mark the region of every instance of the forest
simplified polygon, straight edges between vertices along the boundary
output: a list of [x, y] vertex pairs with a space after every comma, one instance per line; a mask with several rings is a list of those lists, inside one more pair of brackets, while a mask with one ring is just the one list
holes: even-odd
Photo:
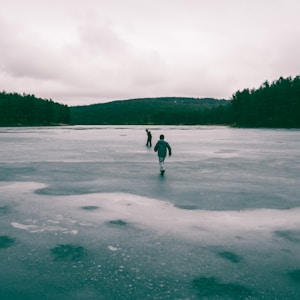
[[242, 127], [291, 128], [300, 128], [300, 76], [281, 78], [270, 83], [266, 81], [257, 89], [246, 89], [235, 92], [229, 100], [222, 99], [173, 97], [149, 98], [122, 100], [83, 106], [69, 106], [57, 103], [50, 100], [41, 99], [31, 95], [4, 92], [0, 93], [0, 126], [43, 126], [68, 124], [73, 125], [189, 125], [224, 125]]
[[70, 110], [68, 106], [64, 105], [48, 100], [37, 98], [33, 95], [27, 95], [25, 94], [21, 95], [17, 93], [7, 93], [4, 91], [0, 93], [0, 126], [46, 126], [64, 124], [70, 124]]
[[262, 84], [258, 89], [245, 89], [241, 91], [237, 91], [232, 97], [231, 102], [232, 124], [243, 127], [263, 127], [286, 128], [300, 128], [300, 75], [293, 78], [289, 77], [285, 78], [281, 77], [271, 83], [267, 81]]
[[108, 125], [135, 125], [142, 124], [149, 125], [153, 124], [162, 125], [179, 125], [214, 124], [227, 124], [231, 121], [228, 118], [228, 109], [230, 102], [226, 100], [219, 100], [208, 98], [201, 99], [195, 98], [166, 97], [162, 98], [149, 98], [125, 100], [86, 106], [79, 106], [71, 107], [71, 120], [73, 124]]

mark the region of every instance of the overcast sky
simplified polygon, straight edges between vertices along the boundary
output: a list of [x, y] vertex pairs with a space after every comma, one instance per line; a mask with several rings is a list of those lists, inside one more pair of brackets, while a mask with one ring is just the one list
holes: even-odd
[[246, 88], [257, 88], [266, 80], [271, 82], [281, 77], [300, 75], [300, 24], [299, 20], [300, 0], [0, 0], [0, 91], [24, 93], [70, 105], [80, 105], [142, 97], [178, 96], [223, 98], [228, 99], [238, 90]]

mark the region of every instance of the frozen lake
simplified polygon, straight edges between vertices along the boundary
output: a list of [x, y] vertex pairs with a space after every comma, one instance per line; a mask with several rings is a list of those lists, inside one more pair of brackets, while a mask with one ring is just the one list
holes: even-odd
[[160, 177], [157, 153], [145, 146], [147, 137], [144, 126], [76, 126], [72, 127], [22, 128], [0, 128], [0, 299], [7, 300], [47, 299], [51, 300], [88, 299], [288, 299], [300, 299], [300, 130], [247, 129], [207, 126], [150, 126], [154, 146], [161, 133], [172, 147], [173, 156], [166, 158], [166, 175]]

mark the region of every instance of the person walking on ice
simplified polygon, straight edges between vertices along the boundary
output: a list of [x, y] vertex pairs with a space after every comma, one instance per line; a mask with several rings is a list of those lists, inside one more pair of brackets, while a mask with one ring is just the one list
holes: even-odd
[[168, 151], [169, 156], [171, 156], [172, 152], [169, 143], [164, 140], [164, 135], [160, 135], [160, 139], [156, 144], [154, 148], [154, 151], [158, 153], [159, 162], [160, 168], [160, 172], [162, 176], [164, 175], [165, 171], [164, 163], [167, 153], [167, 149]]
[[146, 146], [151, 147], [152, 147], [152, 135], [150, 130], [146, 129], [147, 137], [147, 141]]

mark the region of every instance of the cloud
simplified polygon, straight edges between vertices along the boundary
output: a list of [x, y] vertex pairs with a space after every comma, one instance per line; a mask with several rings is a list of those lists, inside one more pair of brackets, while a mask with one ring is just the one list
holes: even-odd
[[0, 13], [0, 88], [10, 92], [24, 92], [72, 105], [138, 97], [181, 96], [229, 98], [238, 89], [257, 87], [266, 80], [275, 80], [280, 76], [294, 76], [299, 74], [298, 54], [300, 49], [299, 33], [300, 29], [297, 13], [300, 4], [295, 0], [289, 0], [288, 4], [282, 0], [250, 1], [226, 0], [200, 1], [190, 0], [186, 2], [175, 0], [158, 1], [116, 0], [109, 1], [81, 0], [55, 0], [45, 3], [41, 1], [29, 0], [25, 3], [15, 0], [2, 0], [4, 9]]

